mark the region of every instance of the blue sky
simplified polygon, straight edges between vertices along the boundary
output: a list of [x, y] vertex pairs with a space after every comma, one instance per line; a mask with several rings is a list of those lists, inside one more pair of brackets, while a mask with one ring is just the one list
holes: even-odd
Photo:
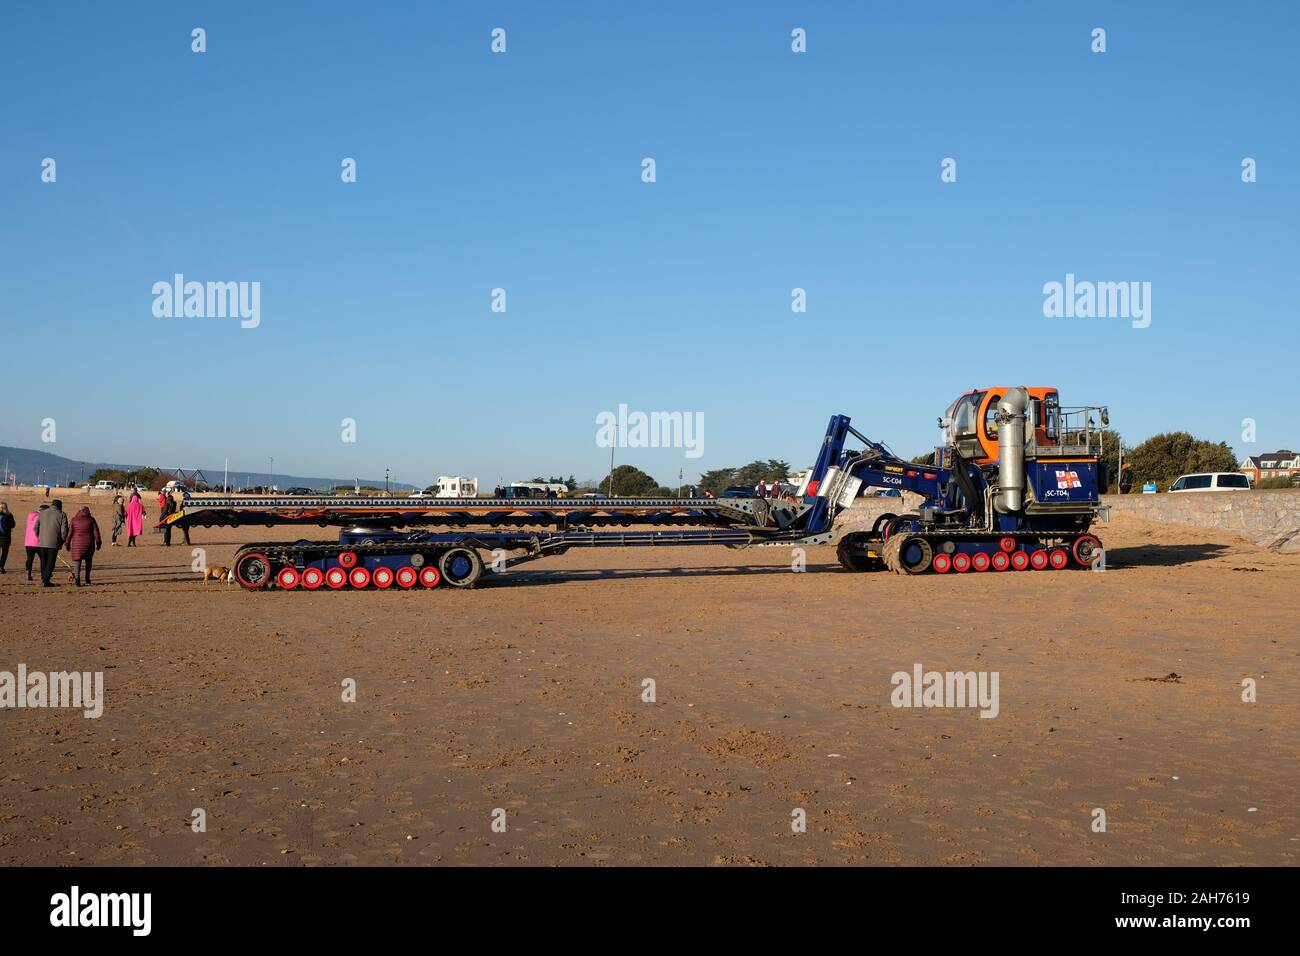
[[[259, 469], [319, 475], [383, 474], [421, 483], [443, 473], [478, 475], [487, 485], [552, 472], [604, 475], [609, 452], [596, 446], [596, 414], [619, 407], [704, 413], [704, 457], [688, 460], [681, 450], [618, 450], [663, 482], [762, 456], [810, 464], [830, 413], [849, 413], [860, 430], [910, 456], [936, 442], [935, 419], [960, 391], [991, 384], [1059, 385], [1065, 404], [1105, 403], [1128, 440], [1181, 428], [1249, 453], [1300, 444], [1295, 416], [1299, 20], [1295, 4], [600, 3], [10, 5], [0, 29], [0, 321], [7, 378], [0, 442], [86, 459]], [[261, 281], [261, 323], [153, 317], [151, 286], [180, 272], [197, 281]], [[1044, 318], [1042, 286], [1069, 273], [1097, 281], [1150, 281], [1153, 322]], [[807, 289], [808, 313], [791, 314], [791, 288]], [[808, 53], [790, 52], [792, 28], [807, 29]], [[342, 158], [357, 159], [358, 183], [340, 182]], [[45, 417], [58, 422], [57, 445], [39, 443]], [[489, 52], [492, 28], [507, 30], [507, 53]], [[957, 183], [939, 182], [944, 157], [957, 159]], [[193, 27], [206, 28], [208, 52], [190, 52]], [[1091, 53], [1091, 29], [1107, 29], [1107, 52]], [[40, 182], [43, 158], [57, 159], [57, 183]], [[1258, 183], [1240, 181], [1245, 156], [1258, 161]], [[507, 290], [507, 313], [489, 311], [494, 287]], [[340, 441], [342, 418], [357, 420], [357, 443]], [[656, 159], [657, 183], [640, 181], [645, 156]], [[1257, 421], [1258, 442], [1240, 440], [1245, 417]]]

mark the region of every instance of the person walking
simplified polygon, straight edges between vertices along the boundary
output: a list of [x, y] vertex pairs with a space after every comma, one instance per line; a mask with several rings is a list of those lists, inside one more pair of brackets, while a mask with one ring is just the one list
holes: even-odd
[[163, 545], [167, 547], [171, 547], [171, 540], [172, 526], [166, 523], [166, 519], [175, 512], [176, 508], [174, 500], [168, 495], [160, 495], [160, 509], [159, 520], [162, 525]]
[[[185, 496], [183, 492], [178, 492], [169, 497], [168, 516], [182, 512], [184, 506]], [[188, 525], [181, 525], [180, 529], [184, 538], [184, 544], [188, 547], [191, 543]], [[175, 523], [166, 526], [164, 531], [165, 543], [170, 545], [172, 531]]]
[[7, 502], [0, 502], [0, 574], [6, 573], [5, 566], [10, 549], [12, 532], [16, 526], [16, 520], [10, 511]]
[[113, 521], [111, 535], [111, 546], [118, 546], [118, 539], [123, 529], [126, 519], [125, 504], [121, 495], [114, 496], [113, 505]]
[[94, 553], [102, 548], [102, 540], [98, 524], [91, 514], [88, 506], [83, 506], [72, 519], [66, 545], [74, 564], [74, 582], [77, 587], [82, 586], [82, 567], [84, 562], [85, 570], [85, 584], [90, 585]]
[[57, 560], [59, 549], [64, 546], [69, 534], [69, 526], [67, 518], [62, 509], [61, 499], [53, 499], [51, 508], [41, 510], [36, 526], [40, 554], [42, 586], [47, 587], [55, 587], [51, 580]]
[[138, 492], [133, 492], [130, 500], [125, 509], [126, 519], [126, 532], [128, 536], [127, 547], [136, 547], [136, 539], [142, 532], [145, 511]]
[[31, 512], [27, 516], [24, 542], [26, 550], [26, 564], [27, 580], [32, 581], [33, 566], [34, 560], [39, 556], [39, 540], [36, 529], [41, 511], [48, 509], [49, 505], [42, 503], [38, 511]]

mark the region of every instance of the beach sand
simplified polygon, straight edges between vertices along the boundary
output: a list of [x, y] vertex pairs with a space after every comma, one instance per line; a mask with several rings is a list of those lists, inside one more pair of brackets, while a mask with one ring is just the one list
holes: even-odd
[[[74, 589], [62, 567], [54, 591], [25, 580], [22, 521], [38, 497], [29, 489], [5, 493], [20, 522], [0, 592], [4, 638], [0, 669], [104, 671], [104, 716], [55, 709], [0, 711], [0, 864], [323, 865], [358, 864], [953, 864], [1294, 864], [1300, 860], [1300, 662], [1295, 613], [1300, 555], [1267, 552], [1225, 533], [1117, 519], [1096, 529], [1107, 546], [1108, 570], [905, 577], [840, 571], [832, 547], [808, 548], [806, 572], [792, 573], [790, 549], [580, 549], [497, 575], [472, 591], [256, 593], [198, 579], [189, 547], [166, 548], [147, 530], [139, 549], [108, 548], [109, 498], [89, 498], [105, 536], [93, 587]], [[924, 669], [999, 673], [999, 715], [986, 720], [971, 708], [894, 708], [892, 673]], [[318, 529], [195, 529], [209, 564], [225, 564], [244, 541], [333, 537]], [[1257, 680], [1258, 702], [1242, 702], [1243, 678]], [[356, 703], [340, 700], [346, 678], [357, 681]], [[191, 829], [194, 809], [206, 812], [206, 833]], [[642, 701], [644, 680], [654, 680], [655, 703]], [[87, 499], [65, 493], [69, 516]], [[1105, 811], [1106, 832], [1093, 831], [1098, 808]], [[807, 832], [791, 827], [802, 809]]]

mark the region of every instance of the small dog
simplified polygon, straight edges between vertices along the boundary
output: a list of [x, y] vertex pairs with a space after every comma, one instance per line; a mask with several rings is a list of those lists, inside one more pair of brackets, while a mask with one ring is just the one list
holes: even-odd
[[208, 580], [225, 581], [228, 583], [234, 580], [230, 569], [222, 566], [207, 566], [204, 571], [204, 583], [206, 584]]

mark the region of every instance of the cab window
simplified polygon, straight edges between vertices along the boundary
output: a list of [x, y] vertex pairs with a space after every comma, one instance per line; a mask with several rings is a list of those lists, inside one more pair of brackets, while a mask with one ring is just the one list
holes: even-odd
[[958, 400], [954, 407], [951, 420], [952, 433], [954, 438], [971, 437], [977, 435], [977, 426], [976, 422], [979, 405], [984, 393], [975, 393]]
[[1246, 475], [1240, 474], [1222, 474], [1217, 477], [1216, 486], [1224, 488], [1249, 488], [1249, 482]]
[[998, 411], [997, 406], [1003, 396], [995, 393], [990, 399], [985, 413], [984, 430], [986, 438], [996, 440], [998, 436], [998, 424], [997, 417]]
[[1050, 441], [1055, 442], [1059, 441], [1060, 421], [1060, 415], [1059, 398], [1057, 392], [1051, 392], [1044, 397], [1044, 426], [1046, 438]]

